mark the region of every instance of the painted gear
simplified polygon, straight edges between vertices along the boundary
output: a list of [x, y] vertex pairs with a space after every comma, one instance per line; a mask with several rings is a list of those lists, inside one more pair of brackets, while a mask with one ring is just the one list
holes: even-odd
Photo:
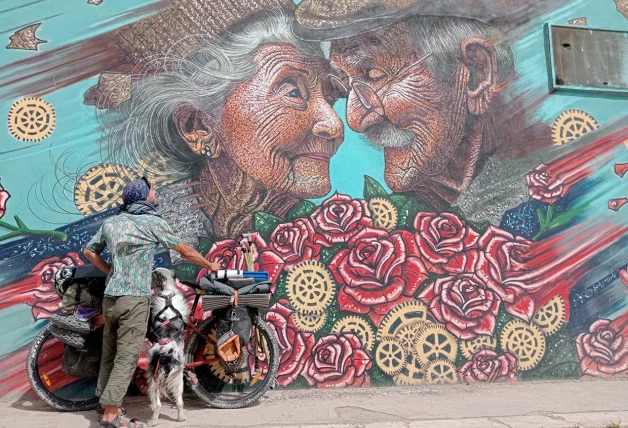
[[422, 328], [418, 333], [413, 349], [415, 356], [423, 366], [427, 366], [430, 362], [441, 359], [455, 361], [458, 351], [459, 346], [457, 340], [444, 326], [440, 325], [430, 324]]
[[464, 341], [460, 341], [460, 346], [462, 354], [467, 358], [471, 358], [476, 352], [483, 348], [496, 349], [497, 345], [497, 339], [491, 336], [485, 335], [481, 335], [472, 340]]
[[18, 140], [25, 141], [38, 142], [52, 134], [54, 130], [56, 121], [55, 111], [52, 105], [42, 99], [33, 97], [18, 100], [14, 102], [9, 111], [8, 120], [8, 129], [12, 136]]
[[337, 321], [332, 329], [332, 333], [340, 334], [341, 333], [351, 333], [357, 336], [360, 340], [364, 348], [369, 352], [373, 350], [375, 342], [375, 335], [374, 330], [370, 323], [366, 319], [356, 316], [347, 316]]
[[102, 164], [91, 168], [76, 182], [74, 190], [74, 201], [78, 211], [86, 217], [119, 205], [122, 203], [121, 198], [122, 192], [127, 182], [139, 177], [130, 169], [122, 165], [108, 164]]
[[391, 201], [385, 198], [373, 198], [367, 203], [372, 214], [374, 226], [388, 230], [392, 230], [397, 226], [398, 216], [397, 209]]
[[316, 261], [308, 260], [297, 265], [289, 272], [286, 282], [286, 290], [291, 306], [298, 312], [305, 314], [320, 314], [326, 311], [327, 308], [334, 298], [336, 293], [336, 285], [328, 268]]
[[[248, 351], [246, 345], [241, 348], [240, 356], [234, 362], [228, 362], [220, 361], [209, 364], [209, 368], [213, 375], [215, 376], [223, 382], [228, 384], [239, 383], [243, 383], [249, 380], [250, 376], [248, 362]], [[211, 359], [218, 358], [215, 350], [216, 336], [216, 330], [214, 327], [208, 335], [211, 341], [206, 344], [203, 353], [203, 359]]]
[[557, 295], [544, 305], [537, 311], [531, 321], [546, 335], [552, 335], [558, 331], [566, 321], [566, 305], [562, 296]]
[[378, 366], [385, 374], [394, 375], [400, 373], [406, 363], [407, 353], [400, 342], [392, 338], [384, 338], [379, 344], [375, 352], [375, 359]]
[[558, 146], [568, 143], [598, 128], [599, 124], [596, 119], [584, 111], [572, 109], [573, 110], [568, 110], [559, 115], [552, 127], [552, 141]]
[[545, 353], [546, 343], [545, 337], [539, 328], [533, 324], [529, 324], [520, 320], [514, 320], [505, 325], [502, 331], [500, 339], [501, 347], [506, 351], [514, 355], [518, 361], [518, 368], [523, 371], [532, 369], [538, 365]]
[[321, 329], [325, 324], [327, 320], [327, 314], [323, 312], [319, 314], [303, 314], [295, 311], [294, 316], [294, 321], [296, 325], [301, 331], [308, 332], [315, 332]]
[[454, 363], [445, 359], [438, 359], [431, 362], [425, 369], [425, 379], [428, 384], [453, 384], [458, 383], [458, 374]]
[[398, 331], [396, 337], [398, 341], [402, 344], [405, 349], [411, 352], [415, 342], [418, 332], [429, 322], [417, 322], [417, 323], [404, 327]]
[[419, 301], [410, 301], [394, 306], [383, 319], [381, 324], [377, 333], [377, 340], [381, 340], [385, 337], [391, 337], [395, 338], [402, 328], [418, 323], [424, 323], [430, 321], [428, 318], [428, 307], [423, 303]]
[[400, 386], [415, 386], [423, 384], [425, 381], [425, 377], [424, 372], [420, 363], [415, 357], [412, 352], [408, 352], [406, 360], [406, 363], [400, 372], [392, 377], [395, 383]]

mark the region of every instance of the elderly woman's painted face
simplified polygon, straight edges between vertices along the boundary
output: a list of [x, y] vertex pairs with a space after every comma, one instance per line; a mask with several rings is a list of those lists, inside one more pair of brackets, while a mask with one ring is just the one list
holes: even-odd
[[333, 105], [336, 100], [329, 77], [328, 65], [324, 58], [300, 55], [292, 45], [284, 44], [264, 45], [253, 57], [258, 69], [251, 79], [235, 86], [226, 100], [221, 121], [222, 134], [221, 146], [239, 167], [268, 188], [287, 190], [303, 198], [323, 196], [330, 191], [329, 165], [330, 159], [336, 152], [344, 137], [343, 123], [333, 109]]

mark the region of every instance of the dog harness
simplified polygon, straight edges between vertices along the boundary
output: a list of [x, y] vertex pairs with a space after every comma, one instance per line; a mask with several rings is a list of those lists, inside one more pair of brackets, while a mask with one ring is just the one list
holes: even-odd
[[[150, 328], [151, 340], [153, 343], [157, 342], [162, 346], [169, 343], [183, 332], [185, 325], [182, 314], [174, 307], [172, 300], [173, 294], [168, 296], [156, 296], [166, 301], [164, 308], [155, 315]], [[175, 314], [175, 316], [170, 318], [161, 318], [167, 309], [171, 309]]]

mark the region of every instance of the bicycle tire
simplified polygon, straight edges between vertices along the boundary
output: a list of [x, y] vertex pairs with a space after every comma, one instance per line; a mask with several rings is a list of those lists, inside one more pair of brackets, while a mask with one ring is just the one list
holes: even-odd
[[52, 326], [49, 322], [38, 334], [32, 344], [26, 361], [27, 375], [31, 387], [37, 396], [45, 403], [58, 410], [66, 412], [77, 412], [93, 410], [99, 407], [99, 399], [96, 397], [84, 400], [66, 400], [56, 396], [46, 389], [39, 373], [38, 366], [38, 357], [47, 339], [52, 336], [50, 330]]
[[[258, 316], [253, 316], [253, 323], [268, 340], [267, 341], [272, 360], [267, 373], [263, 380], [260, 381], [260, 387], [249, 394], [236, 401], [227, 401], [211, 395], [203, 388], [201, 384], [192, 382], [188, 378], [188, 385], [198, 398], [212, 407], [223, 409], [237, 409], [246, 407], [259, 400], [268, 390], [274, 384], [279, 365], [279, 349], [277, 341], [271, 330], [265, 322]], [[194, 332], [190, 337], [186, 346], [186, 363], [193, 363], [195, 347], [200, 336]], [[216, 321], [214, 317], [210, 317], [202, 323], [199, 329], [202, 333], [211, 330], [210, 326]]]

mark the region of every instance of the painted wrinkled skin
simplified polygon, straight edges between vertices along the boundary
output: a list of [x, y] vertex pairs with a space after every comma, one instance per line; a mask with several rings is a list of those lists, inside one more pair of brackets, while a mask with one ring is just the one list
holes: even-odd
[[206, 214], [213, 216], [214, 232], [218, 237], [230, 237], [250, 228], [253, 211], [263, 210], [284, 216], [300, 199], [322, 197], [331, 190], [329, 171], [330, 159], [337, 151], [344, 138], [344, 124], [332, 108], [338, 96], [331, 86], [329, 64], [321, 57], [302, 55], [290, 44], [266, 44], [252, 57], [258, 69], [252, 78], [235, 86], [226, 99], [220, 118], [182, 107], [176, 114], [176, 120], [182, 133], [191, 131], [184, 126], [195, 121], [195, 135], [206, 135], [216, 147], [214, 158], [207, 160], [206, 166], [200, 177], [200, 192]]
[[236, 86], [226, 100], [222, 123], [225, 135], [224, 146], [235, 162], [247, 173], [270, 188], [282, 188], [295, 193], [301, 197], [321, 197], [330, 190], [329, 171], [329, 160], [336, 152], [344, 136], [342, 122], [333, 109], [334, 98], [328, 77], [329, 69], [323, 58], [299, 55], [292, 45], [264, 45], [253, 58], [259, 69], [252, 79]]
[[[437, 206], [452, 203], [471, 183], [480, 154], [490, 149], [494, 143], [485, 141], [482, 131], [482, 121], [474, 119], [487, 111], [493, 96], [496, 70], [494, 52], [484, 39], [467, 39], [463, 44], [464, 54], [452, 76], [435, 76], [429, 67], [428, 59], [432, 52], [421, 52], [414, 46], [407, 22], [401, 22], [370, 33], [332, 42], [331, 62], [346, 88], [353, 87], [347, 92], [347, 123], [354, 131], [365, 134], [373, 144], [384, 148], [386, 182], [395, 192], [414, 191]], [[471, 66], [482, 71], [471, 75]]]

